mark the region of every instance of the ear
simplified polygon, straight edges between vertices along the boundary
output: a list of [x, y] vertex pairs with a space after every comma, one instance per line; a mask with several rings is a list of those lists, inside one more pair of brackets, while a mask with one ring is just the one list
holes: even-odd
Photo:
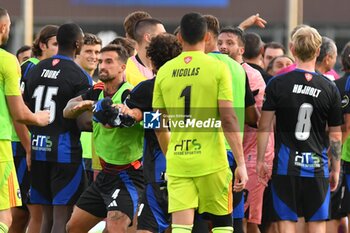
[[[316, 57], [318, 57], [320, 53], [320, 46], [316, 51]], [[325, 56], [328, 57], [328, 56], [329, 55]]]
[[150, 43], [151, 39], [151, 35], [149, 33], [145, 33], [143, 37], [146, 42], [149, 43]]
[[239, 48], [240, 55], [243, 55], [245, 51], [245, 50], [244, 46], [240, 47]]
[[39, 46], [42, 51], [44, 51], [47, 47], [45, 43], [39, 42]]
[[177, 37], [177, 38], [182, 45], [183, 43], [183, 39], [180, 32], [179, 32], [176, 37]]
[[122, 64], [121, 67], [122, 72], [124, 72], [126, 68], [126, 64]]
[[204, 40], [206, 43], [210, 41], [211, 40], [213, 36], [211, 32], [206, 32], [205, 37], [204, 35]]

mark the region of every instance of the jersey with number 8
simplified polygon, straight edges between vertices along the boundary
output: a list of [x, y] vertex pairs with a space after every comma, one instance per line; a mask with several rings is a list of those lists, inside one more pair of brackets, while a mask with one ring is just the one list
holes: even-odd
[[167, 174], [175, 176], [186, 177], [192, 177], [205, 175], [225, 169], [227, 169], [228, 165], [224, 141], [224, 137], [220, 125], [220, 121], [218, 106], [218, 100], [228, 100], [232, 101], [232, 94], [231, 77], [227, 67], [224, 63], [207, 55], [202, 52], [194, 51], [189, 52], [184, 52], [174, 59], [168, 62], [159, 70], [156, 78], [153, 99], [153, 108], [158, 109], [165, 108], [170, 119], [171, 137], [166, 157], [167, 159]]
[[338, 91], [333, 83], [323, 76], [316, 73], [312, 73], [297, 69], [297, 70], [273, 78], [268, 84], [265, 91], [266, 95], [265, 101], [263, 105], [263, 111], [275, 111], [276, 119], [276, 136], [275, 153], [273, 173], [280, 175], [291, 175], [307, 177], [328, 177], [328, 158], [326, 153], [328, 145], [328, 136], [326, 133], [326, 126], [337, 126], [341, 125], [341, 112], [340, 97]]
[[32, 157], [34, 160], [58, 162], [64, 163], [81, 162], [81, 146], [79, 141], [80, 133], [75, 120], [67, 119], [63, 117], [63, 110], [69, 100], [81, 94], [91, 86], [92, 82], [91, 77], [82, 70], [79, 66], [75, 64], [73, 60], [65, 56], [57, 55], [51, 58], [44, 60], [39, 63], [28, 73], [24, 93], [24, 98], [31, 110], [36, 112], [40, 110], [50, 110], [50, 122], [48, 126], [44, 127], [29, 127], [32, 134]]

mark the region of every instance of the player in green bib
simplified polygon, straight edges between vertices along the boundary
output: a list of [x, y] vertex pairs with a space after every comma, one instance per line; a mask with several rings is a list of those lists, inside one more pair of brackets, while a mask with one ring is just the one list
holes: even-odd
[[181, 20], [179, 39], [183, 46], [183, 52], [178, 56], [161, 67], [157, 74], [153, 96], [153, 107], [156, 111], [154, 118], [159, 114], [159, 110], [162, 115], [166, 114], [171, 128], [171, 135], [160, 120], [160, 128], [156, 132], [161, 148], [166, 155], [169, 199], [169, 211], [172, 215], [172, 233], [179, 233], [191, 232], [195, 208], [200, 213], [212, 220], [214, 233], [233, 232], [231, 212], [232, 212], [232, 192], [231, 187], [232, 175], [228, 164], [224, 139], [224, 134], [234, 153], [237, 164], [235, 185], [233, 186], [236, 191], [242, 190], [248, 178], [246, 173], [241, 140], [237, 118], [232, 108], [232, 92], [231, 77], [226, 65], [220, 61], [209, 56], [204, 53], [207, 30], [206, 20], [198, 13], [188, 13]]
[[75, 118], [85, 111], [94, 109], [94, 119], [92, 128], [96, 152], [99, 157], [102, 167], [102, 171], [97, 175], [96, 179], [80, 197], [75, 207], [71, 218], [67, 225], [67, 232], [87, 232], [99, 222], [107, 217], [106, 231], [111, 232], [126, 232], [128, 227], [136, 213], [139, 195], [143, 188], [143, 173], [141, 163], [143, 144], [143, 135], [144, 131], [141, 125], [138, 123], [130, 127], [111, 127], [111, 122], [107, 124], [103, 122], [97, 115], [106, 110], [105, 101], [108, 96], [114, 104], [120, 104], [124, 102], [133, 87], [128, 83], [123, 81], [123, 74], [125, 70], [127, 58], [127, 53], [125, 49], [119, 46], [109, 45], [101, 49], [101, 56], [99, 62], [99, 79], [101, 82], [96, 84], [84, 94], [75, 98], [70, 100], [64, 110], [64, 116], [68, 118]]

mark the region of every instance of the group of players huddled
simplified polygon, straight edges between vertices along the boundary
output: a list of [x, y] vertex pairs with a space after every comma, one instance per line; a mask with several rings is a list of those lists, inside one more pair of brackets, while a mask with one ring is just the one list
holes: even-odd
[[[85, 32], [76, 24], [48, 25], [41, 29], [31, 47], [23, 47], [17, 53], [17, 58], [0, 48], [0, 233], [33, 233], [88, 232], [101, 221], [106, 221], [104, 232], [172, 233], [287, 232], [347, 232], [347, 225], [345, 219], [350, 212], [350, 170], [347, 138], [350, 131], [349, 85], [350, 59], [350, 44], [346, 45], [341, 54], [344, 76], [339, 79], [333, 69], [337, 55], [336, 45], [330, 38], [320, 36], [317, 30], [307, 25], [299, 25], [292, 32], [289, 48], [293, 57], [286, 55], [284, 46], [276, 42], [264, 44], [256, 33], [245, 33], [245, 29], [253, 25], [265, 27], [266, 21], [257, 14], [246, 19], [237, 27], [221, 28], [216, 16], [193, 13], [185, 14], [174, 34], [167, 33], [161, 21], [153, 18], [146, 12], [136, 11], [126, 17], [124, 23], [126, 37], [118, 37], [102, 48], [101, 38]], [[8, 41], [11, 22], [7, 10], [0, 8], [0, 47]]]

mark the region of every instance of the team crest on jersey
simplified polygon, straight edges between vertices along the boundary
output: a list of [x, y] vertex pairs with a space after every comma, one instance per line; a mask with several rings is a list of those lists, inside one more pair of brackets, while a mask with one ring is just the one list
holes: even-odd
[[60, 59], [53, 59], [52, 63], [52, 67], [53, 66], [57, 65], [60, 61]]
[[192, 61], [192, 57], [190, 56], [188, 56], [184, 58], [184, 62], [187, 64], [191, 62]]
[[305, 73], [305, 77], [308, 82], [312, 80], [313, 76], [313, 75], [309, 73]]

